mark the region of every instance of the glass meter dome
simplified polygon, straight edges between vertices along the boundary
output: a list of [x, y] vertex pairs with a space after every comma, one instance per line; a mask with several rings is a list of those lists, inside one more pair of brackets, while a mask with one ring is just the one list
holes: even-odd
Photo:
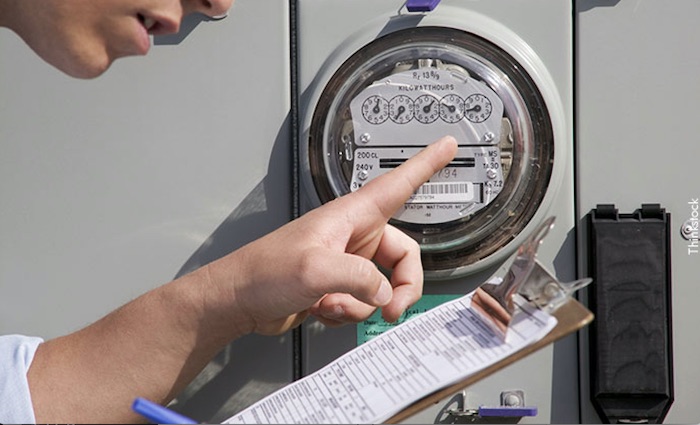
[[462, 30], [443, 27], [420, 27], [401, 30], [376, 39], [357, 51], [338, 68], [324, 88], [313, 112], [308, 134], [308, 159], [313, 185], [322, 203], [360, 188], [368, 181], [398, 166], [421, 149], [444, 135], [452, 135], [458, 140], [459, 148], [455, 159], [420, 188], [392, 218], [391, 223], [415, 239], [421, 246], [426, 278], [453, 275], [469, 270], [469, 266], [499, 251], [523, 231], [538, 210], [550, 184], [554, 161], [554, 132], [547, 105], [536, 83], [523, 66], [507, 52], [484, 38]]

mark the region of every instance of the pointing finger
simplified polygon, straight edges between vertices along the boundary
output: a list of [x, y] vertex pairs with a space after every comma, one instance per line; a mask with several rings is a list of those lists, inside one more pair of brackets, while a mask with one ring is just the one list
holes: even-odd
[[453, 159], [457, 151], [457, 142], [452, 136], [445, 136], [428, 146], [417, 154], [395, 169], [374, 179], [363, 187], [361, 191], [363, 196], [369, 197], [378, 207], [386, 219], [390, 218], [423, 183], [445, 166]]

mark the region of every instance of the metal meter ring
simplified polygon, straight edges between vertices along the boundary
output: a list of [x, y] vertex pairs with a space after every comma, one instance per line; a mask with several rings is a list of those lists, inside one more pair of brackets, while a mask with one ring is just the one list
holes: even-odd
[[550, 183], [554, 159], [554, 132], [546, 103], [534, 80], [508, 52], [484, 38], [462, 30], [444, 27], [419, 27], [397, 31], [376, 39], [358, 50], [338, 68], [325, 87], [314, 110], [308, 134], [309, 163], [312, 180], [320, 201], [324, 203], [357, 189], [372, 178], [397, 166], [425, 146], [445, 134], [454, 134], [460, 146], [456, 159], [427, 182], [390, 222], [420, 243], [426, 278], [464, 269], [503, 248], [526, 227], [537, 211]]

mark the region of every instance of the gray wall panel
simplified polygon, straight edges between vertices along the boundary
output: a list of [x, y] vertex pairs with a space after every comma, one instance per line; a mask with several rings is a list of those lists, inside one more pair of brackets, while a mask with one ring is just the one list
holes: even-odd
[[[697, 399], [700, 388], [700, 369], [696, 360], [700, 347], [700, 335], [696, 329], [697, 313], [696, 301], [699, 297], [700, 254], [688, 254], [689, 242], [681, 238], [680, 227], [692, 214], [689, 201], [700, 196], [697, 165], [700, 152], [696, 127], [700, 94], [697, 77], [700, 73], [700, 56], [695, 46], [700, 37], [697, 19], [700, 14], [700, 3], [692, 0], [669, 2], [659, 0], [646, 2], [614, 1], [601, 2], [577, 1], [578, 35], [577, 97], [579, 217], [583, 217], [599, 203], [614, 203], [623, 213], [631, 212], [645, 203], [660, 203], [671, 216], [673, 346], [675, 377], [675, 401], [664, 422], [671, 423], [699, 423], [700, 415]], [[589, 402], [587, 384], [582, 391], [584, 423], [599, 421]]]
[[[187, 21], [177, 46], [172, 39], [159, 39], [147, 57], [118, 60], [106, 74], [92, 81], [73, 80], [40, 61], [13, 33], [3, 29], [0, 33], [0, 193], [2, 211], [0, 253], [0, 332], [38, 335], [49, 339], [86, 325], [147, 290], [214, 259], [287, 222], [291, 215], [291, 165], [289, 159], [289, 15], [287, 2], [237, 0], [227, 18], [219, 22]], [[291, 339], [288, 335], [278, 338], [248, 337], [231, 345], [180, 399], [181, 408], [201, 420], [223, 419], [261, 395], [291, 379]]]

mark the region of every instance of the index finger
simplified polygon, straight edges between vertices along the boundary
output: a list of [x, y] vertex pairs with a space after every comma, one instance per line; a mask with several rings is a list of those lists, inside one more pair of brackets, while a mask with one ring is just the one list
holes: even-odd
[[457, 150], [457, 141], [451, 136], [445, 136], [428, 146], [417, 154], [395, 169], [372, 180], [361, 189], [362, 194], [375, 203], [385, 218], [389, 219], [409, 198], [424, 183], [433, 175], [448, 164], [455, 157]]

